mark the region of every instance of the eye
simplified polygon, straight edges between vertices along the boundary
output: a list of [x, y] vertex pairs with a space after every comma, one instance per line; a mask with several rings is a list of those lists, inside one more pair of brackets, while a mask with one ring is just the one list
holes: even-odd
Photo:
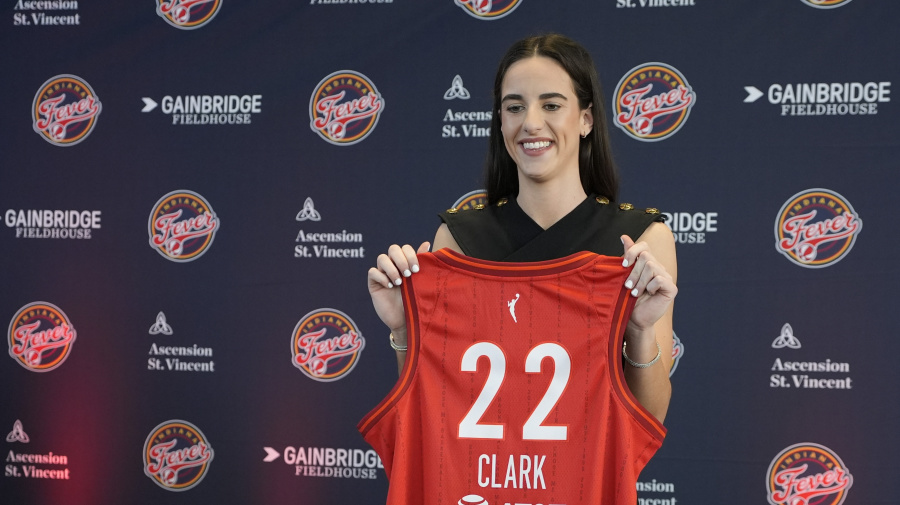
[[555, 103], [545, 103], [543, 106], [544, 109], [550, 111], [556, 111], [560, 109], [562, 105]]
[[524, 110], [524, 106], [520, 104], [511, 104], [506, 107], [506, 111], [510, 113], [518, 113], [523, 111]]

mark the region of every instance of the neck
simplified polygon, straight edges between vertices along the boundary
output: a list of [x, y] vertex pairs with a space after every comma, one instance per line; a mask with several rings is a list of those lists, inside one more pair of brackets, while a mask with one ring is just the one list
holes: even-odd
[[587, 197], [579, 181], [575, 184], [563, 184], [561, 180], [556, 183], [550, 181], [541, 183], [528, 180], [524, 181], [520, 180], [519, 193], [515, 200], [522, 210], [543, 229], [547, 229], [569, 213]]

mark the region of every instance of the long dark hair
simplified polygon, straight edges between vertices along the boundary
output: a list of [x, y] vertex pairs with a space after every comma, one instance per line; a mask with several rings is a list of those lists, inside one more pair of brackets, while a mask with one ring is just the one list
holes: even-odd
[[490, 132], [490, 142], [485, 171], [485, 181], [488, 203], [494, 203], [504, 197], [517, 195], [519, 190], [516, 165], [507, 151], [502, 137], [500, 116], [501, 86], [506, 73], [510, 66], [521, 59], [538, 56], [551, 58], [563, 67], [572, 80], [580, 109], [586, 109], [590, 104], [593, 118], [593, 126], [587, 137], [580, 140], [579, 153], [579, 174], [584, 191], [588, 194], [595, 193], [615, 201], [618, 193], [618, 174], [611, 154], [601, 86], [591, 57], [585, 48], [573, 40], [558, 34], [548, 34], [524, 39], [512, 45], [500, 62], [493, 88], [493, 110]]

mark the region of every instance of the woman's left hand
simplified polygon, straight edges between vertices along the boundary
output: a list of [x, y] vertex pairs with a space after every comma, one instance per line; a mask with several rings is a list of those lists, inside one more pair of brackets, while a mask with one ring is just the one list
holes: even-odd
[[672, 303], [678, 291], [677, 287], [672, 277], [661, 263], [651, 254], [649, 245], [645, 242], [634, 243], [630, 237], [623, 235], [622, 239], [625, 249], [623, 266], [635, 265], [625, 285], [637, 299], [629, 324], [632, 330], [645, 331], [653, 327], [656, 322], [663, 316]]

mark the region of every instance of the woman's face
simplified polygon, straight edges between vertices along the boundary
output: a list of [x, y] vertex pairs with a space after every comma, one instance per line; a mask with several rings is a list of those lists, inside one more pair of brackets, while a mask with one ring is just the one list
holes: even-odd
[[590, 131], [592, 124], [590, 109], [580, 109], [571, 78], [560, 64], [548, 57], [536, 56], [517, 61], [508, 68], [501, 85], [500, 121], [502, 134], [506, 149], [516, 164], [520, 175], [539, 182], [545, 182], [559, 176], [578, 177], [579, 142], [582, 134]]

